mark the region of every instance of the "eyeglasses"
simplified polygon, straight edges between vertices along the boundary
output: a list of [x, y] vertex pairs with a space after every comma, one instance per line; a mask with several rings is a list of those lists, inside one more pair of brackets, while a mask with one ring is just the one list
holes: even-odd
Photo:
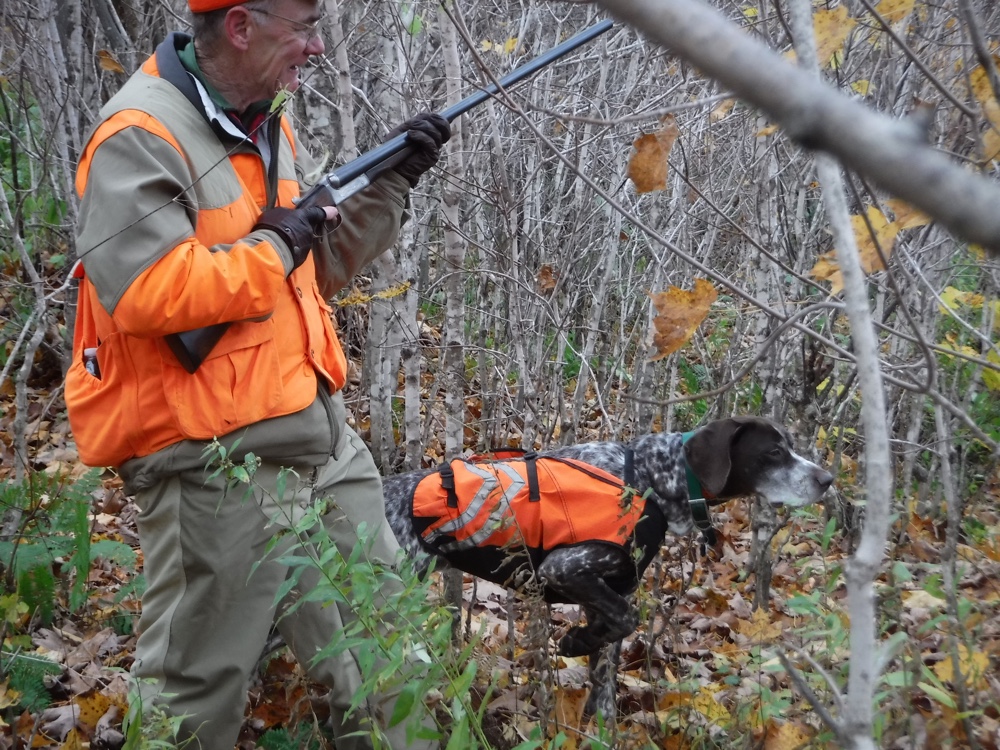
[[305, 35], [306, 39], [311, 39], [319, 34], [319, 27], [326, 18], [325, 14], [320, 16], [317, 20], [310, 22], [300, 21], [283, 16], [264, 9], [253, 8], [247, 8], [252, 12], [271, 17], [284, 21], [290, 24], [299, 32]]

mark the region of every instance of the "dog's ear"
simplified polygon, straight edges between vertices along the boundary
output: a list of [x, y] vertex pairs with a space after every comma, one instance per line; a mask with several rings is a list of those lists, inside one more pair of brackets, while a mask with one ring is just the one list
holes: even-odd
[[731, 444], [736, 435], [744, 425], [743, 421], [736, 419], [721, 419], [712, 422], [697, 430], [684, 445], [685, 456], [689, 466], [701, 484], [706, 494], [710, 496], [719, 496], [725, 487], [731, 470]]

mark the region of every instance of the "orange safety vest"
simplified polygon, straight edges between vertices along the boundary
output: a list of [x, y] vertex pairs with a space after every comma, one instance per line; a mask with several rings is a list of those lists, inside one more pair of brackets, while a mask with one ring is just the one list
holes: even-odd
[[[522, 458], [494, 461], [456, 459], [419, 481], [414, 495], [412, 513], [416, 530], [428, 545], [441, 551], [463, 570], [505, 586], [527, 566], [533, 570], [550, 550], [582, 543], [604, 543], [629, 550], [636, 539], [637, 524], [656, 508], [618, 477], [575, 459], [538, 456], [528, 452]], [[663, 539], [662, 524], [643, 521], [642, 528]]]
[[[316, 399], [318, 374], [334, 392], [344, 386], [347, 364], [331, 320], [331, 308], [320, 295], [312, 255], [285, 280], [272, 315], [262, 322], [235, 321], [194, 375], [185, 372], [162, 337], [136, 337], [123, 332], [101, 304], [95, 288], [85, 276], [80, 282], [72, 364], [67, 374], [65, 392], [70, 421], [82, 462], [94, 466], [117, 466], [131, 458], [145, 456], [184, 439], [211, 439], [265, 419], [301, 411]], [[210, 246], [233, 243], [248, 235], [261, 212], [258, 200], [265, 195], [265, 172], [260, 158], [246, 153], [233, 153], [225, 167], [190, 163], [191, 170], [206, 177], [192, 180], [190, 200], [199, 208], [194, 235], [180, 242]], [[186, 159], [190, 133], [171, 131], [170, 93], [150, 96], [143, 91], [164, 92], [156, 54], [143, 63], [138, 86], [123, 88], [124, 98], [93, 134], [81, 158], [76, 184], [81, 196], [89, 179], [110, 179], [90, 173], [93, 156], [101, 144], [126, 128], [141, 128], [167, 141]], [[294, 141], [288, 120], [282, 115], [280, 147], [284, 153], [278, 175], [277, 205], [291, 207], [300, 190], [293, 170]], [[226, 205], [215, 205], [205, 191], [225, 176], [242, 186], [239, 197]], [[97, 347], [100, 380], [87, 371], [83, 351]], [[154, 277], [167, 286], [176, 282], [168, 272]]]

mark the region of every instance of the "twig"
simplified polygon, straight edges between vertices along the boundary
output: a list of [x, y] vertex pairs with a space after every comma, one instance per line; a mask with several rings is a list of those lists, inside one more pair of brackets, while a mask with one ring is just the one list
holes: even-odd
[[871, 15], [875, 18], [885, 31], [901, 49], [908, 59], [915, 64], [933, 86], [937, 89], [958, 109], [966, 116], [974, 121], [978, 119], [976, 113], [963, 102], [958, 99], [933, 73], [911, 49], [901, 37], [894, 31], [892, 27], [869, 0], [860, 0]]
[[834, 718], [805, 681], [799, 672], [783, 653], [779, 653], [779, 658], [796, 688], [800, 691], [825, 724], [836, 734], [841, 745], [850, 745], [849, 739], [842, 727]]

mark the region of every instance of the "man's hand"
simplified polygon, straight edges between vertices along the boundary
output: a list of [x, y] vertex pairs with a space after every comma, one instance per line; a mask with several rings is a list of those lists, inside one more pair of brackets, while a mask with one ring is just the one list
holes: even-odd
[[262, 212], [252, 230], [264, 229], [275, 231], [285, 242], [293, 258], [292, 270], [298, 268], [305, 260], [311, 248], [314, 239], [322, 229], [324, 222], [339, 219], [339, 214], [334, 207], [320, 207], [315, 206], [303, 209], [292, 209], [281, 207], [275, 207]]
[[451, 138], [451, 130], [448, 121], [436, 113], [424, 112], [402, 123], [389, 132], [383, 141], [387, 141], [398, 135], [405, 133], [407, 137], [407, 143], [414, 151], [403, 161], [394, 169], [410, 182], [411, 187], [415, 187], [421, 175], [435, 165], [439, 158], [441, 146]]

